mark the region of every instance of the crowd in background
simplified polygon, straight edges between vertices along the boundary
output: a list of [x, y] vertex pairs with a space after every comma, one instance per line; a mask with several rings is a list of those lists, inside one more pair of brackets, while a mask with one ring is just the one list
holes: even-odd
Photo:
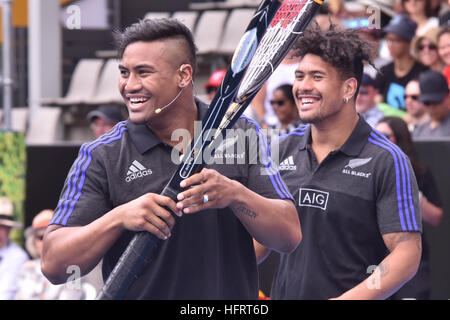
[[[431, 173], [418, 157], [411, 139], [450, 137], [450, 1], [428, 0], [395, 0], [389, 10], [382, 7], [381, 1], [355, 1], [365, 6], [356, 9], [347, 7], [344, 1], [329, 1], [329, 5], [324, 7], [315, 21], [322, 28], [328, 28], [331, 23], [338, 28], [359, 28], [360, 36], [373, 43], [373, 65], [366, 65], [357, 100], [357, 111], [371, 125], [400, 147], [410, 158], [419, 184], [423, 220], [433, 226], [438, 226], [443, 218], [442, 203]], [[31, 226], [25, 230], [26, 250], [9, 240], [10, 229], [23, 227], [12, 216], [12, 204], [3, 197], [0, 201], [0, 299], [89, 299], [95, 297], [96, 289], [88, 282], [75, 286], [66, 285], [54, 286], [40, 272], [40, 259], [43, 233], [52, 215], [52, 210], [45, 210], [36, 215]], [[295, 69], [299, 60], [290, 52], [266, 83], [245, 113], [258, 121], [263, 128], [276, 128], [283, 134], [302, 124], [297, 111], [292, 91]], [[119, 114], [110, 108], [104, 106], [88, 115], [96, 138], [121, 119]], [[424, 260], [416, 277], [417, 283], [413, 290], [422, 290], [416, 297], [429, 298], [429, 286], [421, 287], [428, 274], [428, 256], [424, 254]], [[204, 87], [211, 100], [225, 73], [225, 69], [214, 72]], [[383, 9], [380, 27], [372, 25], [366, 10], [367, 6]]]
[[[325, 4], [314, 21], [321, 28], [326, 30], [332, 23], [337, 28], [358, 28], [360, 37], [370, 42], [373, 47], [373, 65], [365, 65], [362, 85], [358, 95], [357, 110], [373, 128], [383, 116], [396, 116], [402, 118], [407, 124], [414, 138], [450, 137], [450, 102], [448, 92], [450, 81], [450, 10], [449, 1], [421, 0], [401, 0], [393, 1], [391, 10], [386, 9], [380, 1], [356, 1], [351, 3], [360, 3], [361, 7], [347, 7], [344, 1], [336, 0]], [[295, 72], [298, 62], [293, 49], [280, 64], [255, 97], [244, 114], [254, 119], [264, 128], [277, 128], [283, 134], [300, 125], [301, 121], [294, 112], [288, 111], [291, 94], [287, 94], [286, 85], [293, 85]], [[225, 74], [225, 69], [213, 73], [206, 87], [210, 102], [214, 96], [216, 90]], [[381, 13], [378, 19], [367, 12]], [[420, 76], [425, 77], [419, 87]], [[372, 11], [367, 8], [381, 9]], [[273, 97], [278, 91], [278, 98]]]
[[[450, 136], [450, 102], [448, 92], [450, 81], [450, 9], [448, 1], [420, 0], [394, 0], [391, 11], [385, 8], [383, 3], [378, 1], [358, 1], [363, 6], [354, 8], [346, 6], [344, 1], [329, 1], [314, 21], [324, 30], [332, 23], [338, 28], [357, 28], [361, 37], [373, 44], [373, 65], [366, 65], [357, 104], [358, 112], [374, 127], [383, 116], [396, 116], [402, 118], [407, 124], [414, 138], [422, 138]], [[290, 53], [268, 80], [253, 101], [246, 114], [258, 120], [262, 127], [279, 127], [282, 121], [276, 114], [277, 105], [273, 105], [273, 95], [276, 89], [283, 85], [292, 85], [294, 81], [294, 71], [299, 60]], [[380, 19], [370, 16], [368, 8], [380, 9]], [[291, 123], [297, 125], [298, 118], [292, 117]], [[419, 87], [420, 76], [425, 77]]]

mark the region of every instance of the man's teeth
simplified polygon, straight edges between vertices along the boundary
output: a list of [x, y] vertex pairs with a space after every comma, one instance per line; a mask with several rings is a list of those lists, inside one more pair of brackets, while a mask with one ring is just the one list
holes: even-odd
[[312, 104], [314, 101], [314, 99], [310, 98], [303, 98], [301, 100], [303, 105], [304, 104]]
[[131, 103], [136, 104], [138, 104], [146, 102], [149, 99], [147, 98], [131, 98], [129, 99]]

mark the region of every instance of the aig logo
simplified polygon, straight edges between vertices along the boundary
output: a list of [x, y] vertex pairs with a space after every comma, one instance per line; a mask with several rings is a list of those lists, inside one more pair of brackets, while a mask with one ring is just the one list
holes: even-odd
[[301, 206], [312, 207], [321, 209], [325, 211], [327, 207], [328, 197], [329, 199], [329, 193], [327, 192], [322, 191], [313, 189], [304, 188], [300, 188], [299, 193], [299, 206]]

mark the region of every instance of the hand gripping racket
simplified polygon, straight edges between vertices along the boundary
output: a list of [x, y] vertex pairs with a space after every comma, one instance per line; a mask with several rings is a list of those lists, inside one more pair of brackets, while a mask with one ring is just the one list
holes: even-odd
[[[205, 149], [213, 144], [214, 139], [226, 129], [231, 128], [241, 115], [267, 79], [283, 59], [312, 19], [321, 5], [323, 0], [263, 0], [249, 24], [235, 52], [230, 66], [202, 122], [202, 130], [198, 138], [192, 141], [190, 151], [185, 154], [182, 162], [161, 194], [169, 197], [176, 201], [177, 194], [183, 190], [179, 186], [181, 181], [201, 170], [205, 165], [201, 157]], [[137, 232], [118, 261], [97, 298], [99, 300], [123, 299], [140, 272], [149, 262], [150, 254], [161, 240], [149, 232]], [[205, 141], [204, 137], [208, 137], [213, 132], [213, 139]]]

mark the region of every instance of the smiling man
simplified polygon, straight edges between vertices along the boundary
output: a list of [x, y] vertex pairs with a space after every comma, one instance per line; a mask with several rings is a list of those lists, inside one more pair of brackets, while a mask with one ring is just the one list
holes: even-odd
[[[120, 59], [120, 71], [119, 88], [129, 112], [129, 120], [118, 124], [112, 131], [93, 142], [82, 146], [78, 157], [69, 173], [56, 210], [45, 237], [42, 264], [43, 273], [54, 283], [66, 282], [68, 266], [77, 265], [83, 274], [88, 273], [103, 257], [103, 276], [107, 277], [136, 231], [147, 231], [164, 240], [152, 253], [148, 263], [126, 295], [125, 299], [258, 299], [258, 277], [252, 237], [279, 252], [291, 252], [301, 240], [299, 220], [289, 194], [277, 171], [269, 167], [270, 163], [214, 164], [181, 182], [183, 190], [175, 201], [160, 194], [177, 167], [170, 157], [181, 142], [172, 138], [172, 133], [180, 128], [194, 136], [194, 122], [203, 119], [208, 107], [193, 97], [193, 79], [195, 68], [195, 46], [189, 29], [175, 19], [142, 20], [116, 36]], [[265, 143], [257, 128], [245, 118], [238, 120], [237, 127], [245, 131], [252, 130], [257, 137], [256, 143]], [[241, 142], [246, 144], [246, 158], [250, 158], [248, 142]]]
[[[294, 197], [302, 227], [303, 240], [292, 254], [281, 254], [280, 263], [272, 285], [271, 299], [383, 299], [389, 297], [416, 273], [421, 254], [420, 240], [421, 222], [416, 181], [408, 159], [397, 147], [376, 131], [356, 112], [355, 101], [363, 74], [363, 60], [369, 61], [370, 49], [366, 43], [359, 39], [354, 30], [337, 31], [331, 29], [326, 31], [310, 30], [299, 40], [297, 54], [301, 60], [296, 70], [293, 91], [302, 122], [310, 123], [279, 138], [280, 161], [291, 159], [295, 168], [280, 172]], [[258, 246], [258, 259], [267, 253]]]

